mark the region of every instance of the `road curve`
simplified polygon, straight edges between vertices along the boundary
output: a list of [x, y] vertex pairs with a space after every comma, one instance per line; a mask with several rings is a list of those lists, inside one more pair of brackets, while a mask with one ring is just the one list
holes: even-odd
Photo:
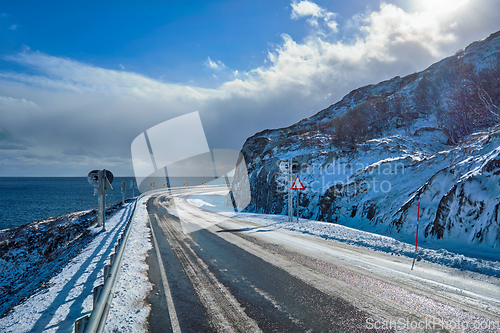
[[[398, 269], [401, 260], [354, 247], [295, 233], [278, 230], [251, 222], [229, 217], [195, 207], [185, 200], [191, 195], [215, 191], [213, 189], [196, 188], [156, 194], [147, 203], [154, 249], [148, 259], [150, 278], [155, 287], [148, 300], [152, 306], [149, 322], [149, 332], [462, 332], [495, 332], [491, 328], [500, 321], [500, 303], [495, 292], [481, 293], [482, 288], [494, 287], [498, 281], [476, 281], [480, 287], [477, 293], [460, 293], [455, 286], [436, 286], [436, 281], [424, 281], [417, 275], [406, 277]], [[473, 327], [476, 323], [487, 324], [486, 329]]]

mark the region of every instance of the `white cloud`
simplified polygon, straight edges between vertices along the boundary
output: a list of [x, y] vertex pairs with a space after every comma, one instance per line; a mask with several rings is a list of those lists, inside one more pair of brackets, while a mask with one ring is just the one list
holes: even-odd
[[324, 24], [328, 27], [334, 32], [338, 32], [337, 26], [337, 22], [333, 19], [335, 19], [336, 14], [328, 11], [314, 3], [306, 0], [305, 0], [298, 3], [294, 2], [291, 4], [292, 8], [291, 19], [299, 19], [303, 17], [310, 17], [307, 21], [312, 27], [318, 28], [319, 24], [318, 19], [321, 19]]
[[305, 0], [306, 1], [302, 1], [299, 3], [295, 3], [295, 2], [291, 4], [292, 8], [292, 12], [291, 17], [295, 19], [296, 19], [307, 16], [319, 17], [323, 17], [324, 15], [325, 10], [316, 4], [312, 2]]
[[408, 44], [415, 44], [427, 50], [435, 57], [442, 55], [442, 47], [456, 40], [457, 36], [451, 31], [442, 27], [442, 22], [437, 20], [433, 11], [428, 11], [420, 13], [407, 13], [394, 5], [382, 3], [380, 11], [371, 13], [364, 21], [365, 24], [359, 29], [367, 33], [366, 43], [390, 55], [392, 46]]
[[123, 70], [125, 70], [125, 67], [121, 64], [119, 64], [119, 67]]
[[[0, 71], [0, 125], [11, 133], [11, 137], [22, 141], [27, 149], [20, 154], [35, 157], [22, 159], [18, 155], [15, 159], [19, 163], [39, 161], [40, 170], [48, 168], [56, 161], [61, 165], [73, 165], [77, 161], [74, 155], [68, 155], [67, 151], [89, 151], [89, 158], [81, 159], [81, 169], [74, 167], [65, 171], [64, 175], [79, 175], [91, 166], [110, 164], [111, 157], [121, 160], [113, 170], [122, 175], [132, 175], [131, 165], [123, 162], [130, 159], [130, 143], [139, 133], [156, 124], [189, 111], [195, 111], [209, 98], [213, 99], [220, 95], [219, 91], [188, 86], [162, 83], [136, 73], [100, 68], [68, 59], [49, 56], [38, 52], [26, 51], [4, 59], [29, 67], [31, 75]], [[22, 146], [3, 141], [0, 147], [0, 158], [12, 158], [5, 155], [6, 149], [14, 149]], [[20, 168], [5, 169], [1, 167], [0, 174], [18, 175]], [[107, 158], [96, 159], [90, 154], [96, 154]], [[41, 171], [33, 175], [47, 175]]]
[[[460, 44], [459, 31], [451, 28], [449, 16], [437, 20], [434, 12], [430, 11], [409, 13], [394, 5], [382, 3], [379, 10], [355, 16], [349, 23], [357, 29], [356, 38], [352, 40], [331, 42], [324, 34], [313, 33], [300, 44], [287, 34], [282, 34], [283, 42], [267, 55], [271, 65], [260, 67], [246, 73], [246, 78], [227, 82], [223, 88], [234, 93], [238, 91], [243, 94], [256, 98], [261, 94], [268, 91], [283, 91], [295, 89], [304, 95], [313, 95], [318, 91], [329, 86], [337, 92], [347, 93], [349, 89], [368, 83], [372, 83], [398, 75], [404, 75], [424, 68], [432, 63], [466, 45]], [[308, 15], [319, 17], [326, 15], [324, 10], [309, 2], [302, 6], [305, 2], [292, 5], [295, 17]], [[332, 28], [339, 29], [335, 22]], [[339, 93], [335, 96], [340, 98]]]
[[0, 78], [13, 81], [25, 83], [45, 88], [83, 93], [89, 92], [114, 95], [125, 95], [139, 97], [156, 97], [162, 99], [172, 97], [184, 99], [185, 98], [200, 100], [206, 99], [208, 94], [214, 92], [206, 89], [180, 85], [163, 83], [136, 73], [106, 69], [93, 66], [68, 59], [50, 56], [39, 52], [32, 52], [28, 50], [14, 55], [6, 56], [5, 60], [11, 61], [39, 71], [40, 75], [30, 75], [7, 72], [0, 73]]
[[9, 28], [9, 30], [17, 30], [18, 29], [18, 25], [16, 24], [12, 24]]
[[212, 61], [209, 56], [205, 62], [205, 66], [211, 69], [218, 70], [222, 70], [226, 69], [226, 67], [220, 60], [216, 62]]
[[20, 108], [24, 108], [39, 109], [39, 108], [35, 103], [31, 101], [27, 101], [26, 99], [22, 98], [23, 99], [18, 99], [10, 97], [0, 96], [0, 110], [2, 110], [6, 112], [14, 112], [11, 110], [15, 109], [16, 111], [20, 109]]
[[337, 22], [333, 20], [330, 20], [326, 22], [326, 23], [330, 29], [334, 32], [338, 32], [338, 24]]
[[217, 69], [218, 67], [217, 63], [213, 62], [210, 58], [209, 56], [207, 60], [205, 63], [205, 64], [208, 68]]

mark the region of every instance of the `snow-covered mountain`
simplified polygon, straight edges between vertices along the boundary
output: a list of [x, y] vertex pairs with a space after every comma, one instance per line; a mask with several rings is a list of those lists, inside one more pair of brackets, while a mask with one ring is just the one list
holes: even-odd
[[[262, 131], [247, 139], [242, 149], [247, 165], [252, 196], [247, 211], [280, 214], [287, 214], [288, 184], [279, 166], [280, 161], [293, 158], [299, 169], [300, 178], [307, 188], [300, 196], [300, 215], [305, 218], [334, 222], [356, 228], [394, 235], [409, 241], [415, 238], [418, 204], [420, 200], [420, 238], [430, 246], [440, 246], [446, 243], [448, 248], [467, 246], [476, 248], [489, 257], [497, 255], [500, 246], [500, 125], [500, 45], [500, 31], [481, 41], [475, 42], [466, 48], [420, 72], [354, 90], [337, 103], [287, 128]], [[238, 173], [233, 190], [237, 193]]]

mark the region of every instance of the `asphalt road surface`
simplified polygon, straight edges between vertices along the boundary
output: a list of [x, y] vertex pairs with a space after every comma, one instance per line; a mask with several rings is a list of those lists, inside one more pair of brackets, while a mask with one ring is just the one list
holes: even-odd
[[[156, 194], [147, 203], [154, 248], [148, 257], [149, 273], [154, 289], [149, 298], [152, 308], [149, 320], [149, 332], [441, 332], [500, 332], [500, 300], [500, 285], [497, 279], [460, 274], [446, 269], [418, 263], [420, 270], [410, 271], [411, 261], [407, 258], [400, 258], [296, 233], [279, 230], [198, 208], [187, 201], [190, 195], [210, 192], [215, 190], [196, 188]], [[469, 283], [474, 283], [473, 289], [467, 290]]]

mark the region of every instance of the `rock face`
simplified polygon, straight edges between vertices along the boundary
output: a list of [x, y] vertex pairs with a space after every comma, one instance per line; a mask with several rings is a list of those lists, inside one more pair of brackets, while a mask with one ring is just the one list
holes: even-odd
[[301, 180], [307, 188], [300, 196], [300, 215], [305, 218], [327, 221], [387, 234], [414, 235], [417, 216], [417, 205], [420, 200], [420, 229], [427, 240], [463, 242], [490, 249], [500, 247], [500, 125], [500, 52], [500, 31], [483, 40], [475, 43], [423, 71], [354, 90], [337, 103], [287, 128], [262, 131], [247, 139], [242, 149], [250, 175], [251, 199], [248, 211], [276, 214], [287, 214], [288, 184], [279, 166], [281, 160], [293, 158], [298, 167]]

